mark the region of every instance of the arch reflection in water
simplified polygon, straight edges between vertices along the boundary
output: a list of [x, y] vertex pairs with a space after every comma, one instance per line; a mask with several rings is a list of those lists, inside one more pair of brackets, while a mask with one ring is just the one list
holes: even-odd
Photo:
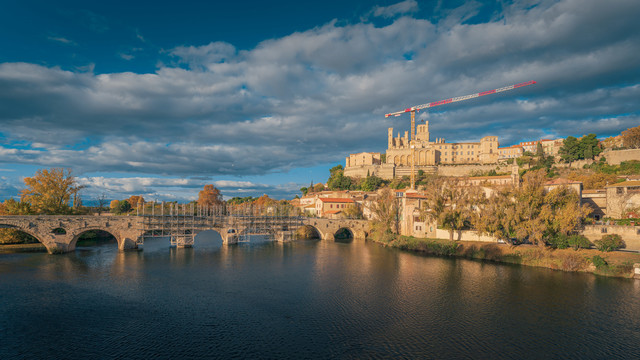
[[343, 243], [348, 243], [352, 242], [354, 238], [354, 234], [353, 233], [350, 229], [346, 228], [341, 228], [334, 234], [334, 238], [336, 242]]

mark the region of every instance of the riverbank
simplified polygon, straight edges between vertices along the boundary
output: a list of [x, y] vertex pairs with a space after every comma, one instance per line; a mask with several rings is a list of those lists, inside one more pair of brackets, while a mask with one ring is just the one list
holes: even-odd
[[544, 248], [533, 245], [524, 245], [514, 246], [506, 244], [466, 241], [453, 241], [438, 239], [427, 239], [403, 236], [373, 236], [369, 239], [384, 246], [439, 256], [452, 256], [464, 258], [548, 268], [555, 270], [592, 273], [597, 275], [614, 277], [633, 278], [633, 263], [640, 263], [640, 253], [624, 252], [619, 251], [611, 252], [603, 252], [593, 249], [579, 249], [581, 250]]
[[46, 252], [47, 250], [43, 244], [39, 243], [28, 243], [26, 244], [0, 244], [0, 253], [7, 253], [28, 252]]

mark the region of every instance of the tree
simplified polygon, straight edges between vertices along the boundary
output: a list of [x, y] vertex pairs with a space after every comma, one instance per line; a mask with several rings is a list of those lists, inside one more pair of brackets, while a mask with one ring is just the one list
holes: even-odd
[[327, 182], [327, 186], [332, 190], [346, 190], [350, 189], [352, 183], [351, 178], [345, 177], [342, 165], [338, 165], [330, 169], [330, 176]]
[[527, 172], [523, 178], [523, 185], [519, 188], [505, 188], [494, 193], [485, 204], [480, 205], [480, 211], [474, 218], [474, 224], [479, 232], [492, 235], [502, 239], [515, 238], [521, 241], [528, 240], [533, 243], [542, 246], [546, 245], [546, 241], [560, 237], [564, 239], [576, 229], [591, 210], [588, 206], [580, 206], [579, 195], [569, 187], [559, 187], [545, 193], [544, 185], [546, 178], [546, 173], [544, 169]]
[[104, 209], [107, 203], [107, 198], [105, 193], [102, 193], [102, 194], [98, 196], [97, 201], [98, 206], [97, 210], [99, 216], [101, 213]]
[[131, 206], [134, 209], [138, 207], [138, 205], [142, 206], [144, 203], [145, 202], [143, 197], [141, 196], [134, 195], [127, 199], [127, 200]]
[[313, 192], [319, 192], [324, 191], [325, 187], [322, 183], [318, 183], [313, 186]]
[[126, 200], [118, 201], [120, 200], [112, 200], [110, 204], [110, 208], [112, 213], [117, 214], [119, 215], [127, 212], [131, 210], [131, 204]]
[[579, 139], [579, 147], [578, 145], [579, 150], [578, 157], [581, 159], [592, 159], [596, 156], [600, 154], [602, 150], [599, 145], [599, 140], [597, 139], [595, 134], [589, 134]]
[[536, 156], [541, 159], [544, 158], [544, 150], [542, 145], [540, 141], [539, 143], [538, 141], [536, 151]]
[[30, 203], [20, 201], [19, 202], [12, 198], [4, 200], [4, 203], [0, 203], [0, 215], [28, 215], [33, 214]]
[[203, 207], [216, 206], [222, 204], [222, 196], [219, 190], [213, 185], [209, 184], [204, 186], [204, 189], [200, 191], [197, 203]]
[[564, 162], [570, 163], [570, 162], [578, 160], [580, 157], [580, 151], [578, 139], [572, 136], [568, 136], [564, 141], [562, 146], [559, 150], [559, 154], [561, 158]]
[[309, 189], [310, 188], [305, 187], [301, 187], [303, 188], [300, 188], [300, 190], [304, 197], [305, 196], [306, 196]]
[[621, 133], [621, 138], [622, 136], [624, 147], [632, 149], [636, 149], [640, 148], [640, 126], [635, 127], [627, 129]]
[[374, 191], [378, 189], [384, 182], [383, 180], [375, 175], [370, 175], [372, 176], [367, 176], [363, 182], [360, 187], [362, 191]]
[[71, 169], [53, 168], [49, 170], [45, 169], [38, 170], [34, 176], [25, 178], [24, 181], [27, 188], [21, 191], [21, 201], [29, 203], [34, 211], [39, 214], [65, 214], [70, 213], [70, 208], [69, 204], [72, 195], [77, 195], [79, 188], [74, 177], [71, 173]]
[[511, 186], [495, 190], [487, 200], [478, 204], [478, 210], [473, 214], [472, 221], [476, 230], [483, 234], [487, 234], [495, 237], [499, 239], [509, 239], [515, 237], [517, 221], [516, 218], [514, 194], [515, 189]]
[[398, 234], [398, 201], [392, 190], [388, 188], [383, 188], [379, 194], [378, 198], [372, 203], [371, 208], [374, 226], [376, 228], [383, 233]]
[[464, 227], [466, 222], [470, 221], [475, 208], [479, 202], [483, 201], [484, 195], [477, 186], [462, 184], [458, 181], [445, 178], [439, 178], [433, 180], [427, 187], [426, 191], [427, 197], [426, 202], [427, 206], [422, 215], [432, 220], [436, 220], [439, 225], [444, 229], [449, 230], [450, 240], [453, 240], [454, 231], [460, 230]]

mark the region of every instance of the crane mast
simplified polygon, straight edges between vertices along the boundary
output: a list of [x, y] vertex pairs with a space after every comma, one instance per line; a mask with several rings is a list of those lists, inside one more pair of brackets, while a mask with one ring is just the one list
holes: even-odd
[[411, 119], [411, 137], [409, 142], [411, 151], [411, 189], [415, 189], [415, 113], [420, 110], [451, 103], [473, 99], [478, 97], [497, 93], [512, 90], [529, 85], [536, 84], [536, 81], [530, 81], [481, 92], [463, 96], [456, 97], [438, 101], [415, 106], [396, 112], [385, 114], [385, 118], [392, 116], [396, 117], [410, 111]]

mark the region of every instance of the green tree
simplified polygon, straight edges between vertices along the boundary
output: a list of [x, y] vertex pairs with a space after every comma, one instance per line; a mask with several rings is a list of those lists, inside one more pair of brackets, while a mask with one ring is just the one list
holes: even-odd
[[578, 147], [580, 151], [579, 151], [578, 155], [580, 159], [592, 159], [596, 156], [600, 154], [602, 150], [599, 145], [599, 140], [597, 139], [595, 134], [588, 134], [580, 139]]
[[381, 186], [384, 182], [382, 179], [374, 175], [369, 175], [371, 176], [367, 176], [363, 182], [360, 187], [362, 191], [374, 191], [381, 187]]
[[327, 182], [328, 188], [332, 190], [346, 190], [350, 189], [352, 182], [350, 178], [344, 176], [344, 170], [342, 165], [338, 165], [330, 169], [330, 176]]
[[304, 187], [300, 188], [300, 190], [304, 197], [305, 196], [306, 196], [309, 189], [307, 187]]
[[559, 154], [561, 158], [564, 162], [570, 163], [570, 162], [578, 160], [581, 156], [581, 152], [580, 145], [578, 139], [572, 136], [568, 136], [564, 141], [562, 146], [559, 150]]
[[544, 150], [542, 145], [540, 141], [539, 143], [538, 141], [536, 151], [536, 156], [541, 159], [544, 158]]

